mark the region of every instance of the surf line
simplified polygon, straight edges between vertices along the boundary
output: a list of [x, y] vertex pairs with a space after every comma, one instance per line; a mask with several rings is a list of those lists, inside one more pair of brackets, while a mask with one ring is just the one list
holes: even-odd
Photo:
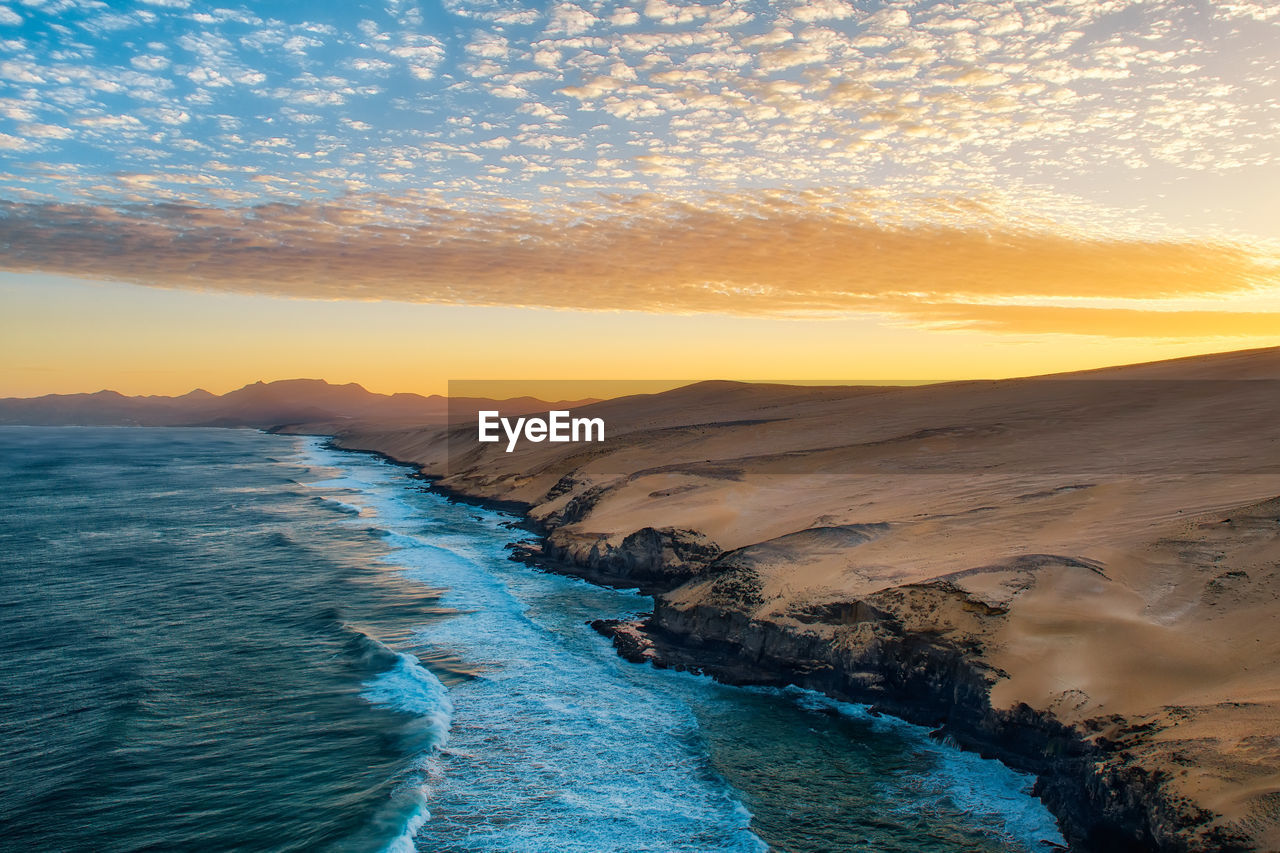
[[534, 443], [545, 441], [556, 443], [579, 442], [604, 442], [605, 424], [603, 418], [572, 417], [572, 412], [565, 410], [548, 411], [546, 418], [538, 417], [518, 417], [514, 419], [502, 417], [498, 410], [480, 410], [478, 414], [478, 442], [500, 442], [501, 436], [497, 433], [500, 426], [507, 439], [506, 453], [512, 452], [521, 438]]

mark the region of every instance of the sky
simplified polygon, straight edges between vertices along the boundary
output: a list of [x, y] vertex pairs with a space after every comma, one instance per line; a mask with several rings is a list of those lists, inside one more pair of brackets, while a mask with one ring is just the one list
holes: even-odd
[[441, 392], [449, 379], [550, 378], [935, 379], [1010, 376], [1280, 343], [1280, 5], [1262, 0], [992, 0], [816, 0], [712, 3], [474, 0], [240, 4], [169, 0], [2, 0], [0, 29], [0, 396], [115, 389], [128, 393], [222, 392], [251, 381], [302, 376], [361, 382], [373, 390]]

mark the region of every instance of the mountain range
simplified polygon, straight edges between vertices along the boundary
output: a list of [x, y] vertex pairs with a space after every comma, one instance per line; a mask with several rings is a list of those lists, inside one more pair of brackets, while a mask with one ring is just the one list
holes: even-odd
[[219, 396], [199, 388], [181, 396], [127, 396], [111, 390], [76, 394], [56, 394], [30, 398], [0, 398], [0, 424], [29, 425], [184, 426], [270, 428], [289, 427], [292, 432], [308, 427], [322, 433], [339, 426], [365, 422], [399, 426], [445, 424], [452, 416], [472, 418], [479, 409], [500, 408], [504, 414], [522, 414], [589, 404], [592, 400], [550, 402], [527, 396], [498, 401], [485, 398], [428, 396], [409, 393], [381, 394], [370, 392], [357, 383], [333, 384], [317, 379], [294, 379], [268, 382], [259, 381]]

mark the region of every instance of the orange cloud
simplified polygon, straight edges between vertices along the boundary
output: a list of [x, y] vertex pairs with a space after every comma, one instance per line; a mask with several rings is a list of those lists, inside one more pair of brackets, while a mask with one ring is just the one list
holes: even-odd
[[[548, 217], [512, 206], [499, 212], [478, 213], [441, 207], [415, 209], [399, 218], [371, 216], [366, 206], [307, 204], [231, 209], [172, 204], [132, 208], [6, 203], [0, 223], [3, 269], [108, 278], [161, 287], [208, 289], [307, 298], [770, 316], [880, 314], [916, 323], [1012, 332], [1164, 337], [1258, 336], [1280, 331], [1280, 314], [1238, 311], [1232, 300], [1280, 290], [1277, 259], [1258, 249], [1225, 243], [1088, 237], [1050, 233], [1042, 228], [999, 224], [988, 210], [928, 210], [913, 223], [880, 216], [856, 205], [835, 206], [802, 198], [724, 197], [704, 207], [631, 198]], [[1018, 300], [1111, 299], [1149, 300], [1208, 299], [1222, 309], [1186, 311], [1017, 304]], [[389, 199], [383, 210], [404, 210]]]
[[996, 332], [1031, 334], [1072, 334], [1119, 338], [1153, 338], [1192, 339], [1214, 337], [1280, 337], [1280, 312], [1258, 312], [1191, 310], [1146, 311], [1128, 308], [1097, 308], [1019, 305], [941, 305], [920, 306], [917, 317], [941, 325]]

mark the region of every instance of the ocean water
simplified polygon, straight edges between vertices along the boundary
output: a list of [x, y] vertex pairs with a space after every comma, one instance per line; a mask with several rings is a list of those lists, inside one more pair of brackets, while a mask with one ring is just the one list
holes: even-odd
[[734, 688], [621, 660], [585, 622], [646, 611], [648, 599], [509, 562], [506, 545], [523, 535], [506, 515], [447, 502], [381, 459], [326, 449], [319, 440], [223, 430], [0, 427], [0, 659], [4, 660], [0, 713], [0, 850], [538, 851], [1038, 851], [1062, 840], [1049, 813], [1029, 794], [1030, 778], [928, 739], [924, 730], [807, 692]]

